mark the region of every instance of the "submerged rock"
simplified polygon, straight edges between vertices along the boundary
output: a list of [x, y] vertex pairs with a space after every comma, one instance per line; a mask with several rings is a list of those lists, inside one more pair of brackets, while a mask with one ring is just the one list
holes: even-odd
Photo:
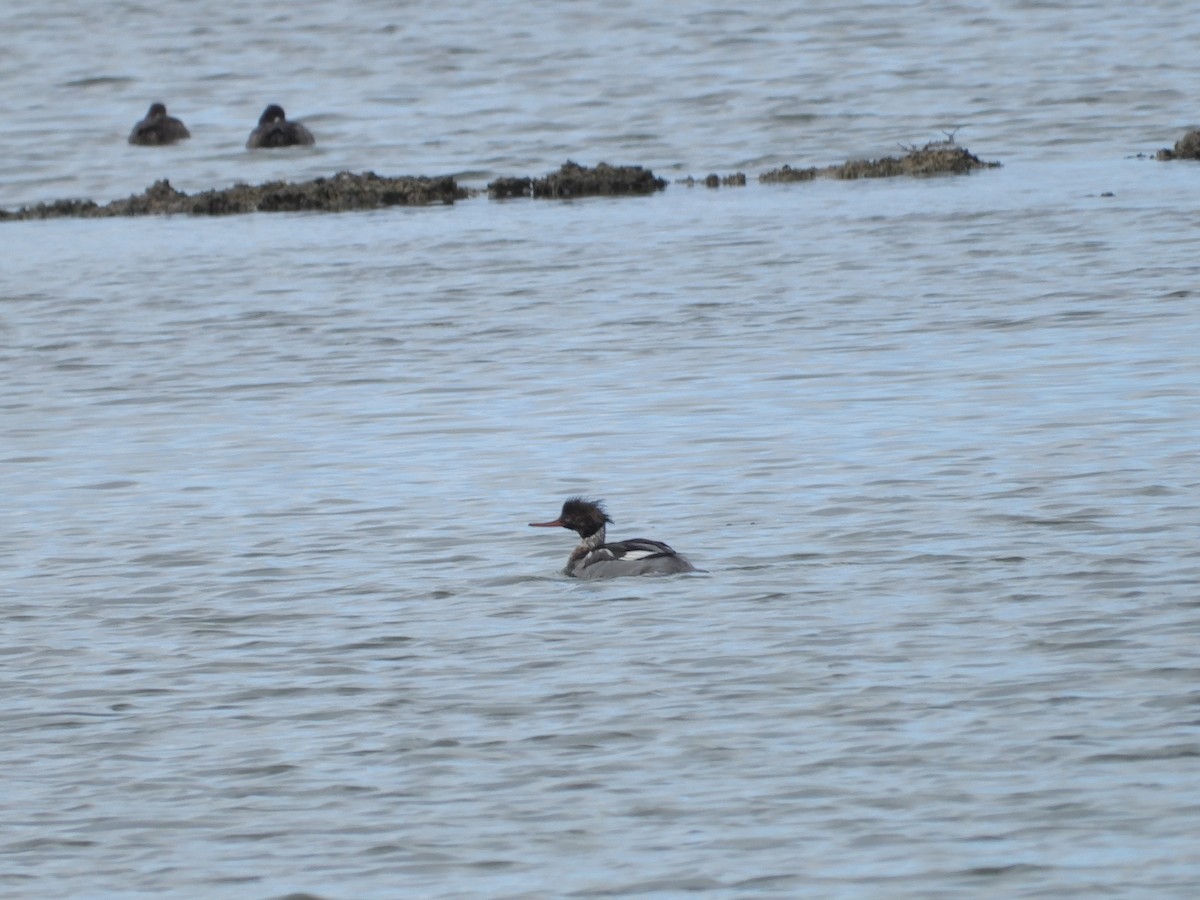
[[723, 176], [713, 173], [706, 176], [702, 179], [697, 179], [692, 176], [677, 180], [677, 183], [690, 187], [700, 184], [710, 188], [717, 188], [721, 186], [746, 186], [746, 175], [740, 172], [736, 172], [731, 174]]
[[803, 169], [794, 169], [789, 165], [785, 164], [781, 168], [769, 171], [760, 175], [758, 180], [762, 183], [783, 183], [814, 180], [818, 174], [818, 169], [814, 167]]
[[531, 192], [532, 179], [528, 177], [501, 177], [489, 183], [487, 187], [489, 196], [496, 199], [530, 196]]
[[1200, 159], [1200, 131], [1191, 130], [1176, 142], [1173, 149], [1160, 149], [1155, 157], [1159, 160], [1166, 161], [1177, 159]]
[[787, 165], [760, 175], [760, 183], [776, 183], [813, 180], [818, 177], [829, 177], [843, 180], [903, 176], [925, 176], [947, 174], [965, 174], [975, 169], [1000, 167], [1000, 162], [985, 162], [951, 140], [928, 143], [922, 148], [911, 147], [902, 158], [888, 157], [876, 160], [856, 160], [821, 168], [793, 169]]
[[370, 172], [360, 174], [342, 172], [332, 177], [297, 183], [271, 182], [256, 186], [239, 184], [229, 188], [206, 191], [192, 195], [176, 190], [165, 179], [154, 183], [145, 192], [101, 206], [89, 200], [62, 200], [22, 208], [12, 212], [0, 211], [0, 219], [42, 219], [64, 217], [90, 218], [172, 214], [203, 215], [224, 215], [255, 212], [301, 211], [344, 211], [379, 208], [396, 205], [451, 204], [468, 196], [468, 191], [458, 186], [453, 177], [383, 177]]
[[567, 160], [559, 171], [540, 179], [520, 178], [500, 178], [488, 184], [489, 195], [494, 198], [529, 196], [537, 198], [569, 198], [589, 196], [644, 195], [665, 189], [667, 183], [665, 179], [655, 177], [651, 171], [638, 166], [613, 166], [602, 162], [592, 169]]

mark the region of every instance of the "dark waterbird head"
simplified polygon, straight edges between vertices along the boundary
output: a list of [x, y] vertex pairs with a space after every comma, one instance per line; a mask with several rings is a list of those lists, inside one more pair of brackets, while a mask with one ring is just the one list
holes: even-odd
[[159, 102], [154, 102], [149, 108], [146, 118], [150, 118], [165, 117], [167, 114], [167, 110], [164, 103]]
[[282, 107], [275, 104], [271, 104], [265, 109], [260, 118], [259, 124], [264, 125], [279, 121], [285, 121], [286, 117]]
[[530, 523], [530, 527], [563, 527], [577, 532], [581, 538], [587, 538], [604, 528], [605, 524], [613, 522], [603, 508], [603, 501], [598, 500], [594, 501], [579, 497], [573, 497], [564, 502], [559, 518], [553, 521], [541, 523]]

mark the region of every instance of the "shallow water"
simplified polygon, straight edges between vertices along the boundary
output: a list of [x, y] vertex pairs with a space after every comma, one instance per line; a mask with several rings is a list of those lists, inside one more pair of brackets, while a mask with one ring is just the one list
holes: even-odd
[[[449, 207], [346, 214], [7, 223], [0, 283], [1, 489], [14, 513], [0, 536], [5, 657], [0, 758], [8, 783], [0, 885], [16, 896], [502, 897], [704, 893], [713, 896], [1190, 896], [1200, 871], [1196, 634], [1200, 523], [1194, 165], [1130, 158], [1171, 144], [1189, 123], [1194, 40], [1180, 3], [1052, 8], [1033, 3], [799, 4], [791, 10], [629, 2], [598, 9], [546, 3], [426, 10], [384, 4], [124, 7], [103, 16], [83, 3], [1, 14], [17, 48], [4, 63], [3, 207], [75, 195], [109, 201], [166, 176], [181, 190], [372, 169], [385, 174], [451, 174], [477, 188], [496, 175], [545, 174], [566, 160], [645, 164], [666, 177], [746, 170], [746, 189], [671, 188], [656, 197], [563, 203], [474, 199]], [[615, 536], [665, 539], [707, 571], [694, 576], [578, 584], [559, 577], [573, 535], [531, 528], [577, 491], [607, 498]], [[964, 178], [761, 186], [758, 171], [887, 153], [962, 125], [957, 140], [1005, 167]], [[280, 102], [318, 136], [315, 150], [247, 155], [240, 146], [266, 102]], [[157, 98], [190, 126], [192, 141], [159, 151], [126, 146], [127, 131]]]

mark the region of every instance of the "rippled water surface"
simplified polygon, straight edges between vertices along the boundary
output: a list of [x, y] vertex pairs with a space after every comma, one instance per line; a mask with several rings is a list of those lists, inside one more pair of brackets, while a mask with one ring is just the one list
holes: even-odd
[[[165, 177], [182, 190], [355, 171], [456, 176], [466, 185], [554, 170], [565, 160], [643, 164], [669, 179], [745, 170], [746, 188], [670, 188], [650, 198], [569, 202], [468, 200], [451, 207], [345, 214], [0, 223], [0, 488], [10, 512], [0, 536], [0, 765], [6, 773], [0, 890], [13, 896], [323, 897], [752, 896], [1191, 896], [1200, 875], [1200, 668], [1196, 660], [1200, 570], [1200, 323], [1194, 207], [1200, 168], [1135, 157], [1174, 143], [1195, 116], [1197, 22], [1186, 3], [992, 3], [647, 3], [117, 5], [59, 2], [3, 10], [1, 207], [79, 196], [111, 201]], [[607, 498], [615, 536], [666, 539], [706, 571], [690, 576], [579, 583], [560, 577], [574, 535], [530, 528], [576, 492]], [[760, 186], [762, 170], [887, 154], [962, 126], [955, 139], [1005, 167], [960, 178]], [[280, 102], [318, 136], [314, 149], [246, 154], [244, 139], [266, 103]], [[124, 136], [154, 99], [188, 122], [193, 140], [172, 148], [129, 148]]]

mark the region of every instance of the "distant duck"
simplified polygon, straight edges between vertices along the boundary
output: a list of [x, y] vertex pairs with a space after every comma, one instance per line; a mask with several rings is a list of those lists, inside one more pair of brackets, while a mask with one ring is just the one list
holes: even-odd
[[265, 109], [260, 118], [258, 125], [250, 134], [246, 144], [247, 149], [276, 148], [300, 145], [315, 145], [315, 139], [311, 132], [301, 123], [288, 121], [282, 106], [272, 104]]
[[151, 105], [146, 116], [134, 126], [127, 141], [134, 145], [149, 146], [170, 144], [190, 137], [190, 133], [182, 121], [177, 118], [168, 115], [165, 105], [159, 101]]
[[569, 558], [563, 574], [582, 579], [598, 579], [636, 575], [661, 575], [682, 573], [695, 571], [695, 567], [665, 543], [641, 538], [606, 544], [605, 526], [613, 522], [603, 508], [602, 502], [573, 497], [564, 502], [559, 518], [553, 521], [541, 523], [530, 523], [530, 527], [563, 527], [578, 533], [582, 539]]

